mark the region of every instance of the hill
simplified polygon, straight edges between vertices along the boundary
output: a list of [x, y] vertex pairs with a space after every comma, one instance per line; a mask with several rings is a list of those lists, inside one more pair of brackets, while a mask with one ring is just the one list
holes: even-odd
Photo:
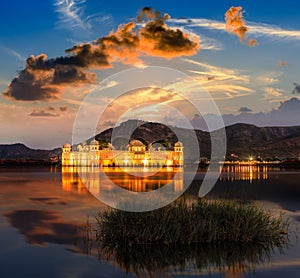
[[242, 156], [247, 154], [260, 155], [263, 157], [277, 157], [281, 158], [292, 157], [300, 157], [300, 126], [288, 127], [258, 127], [254, 125], [244, 124], [236, 124], [231, 126], [226, 127], [227, 141], [228, 142], [227, 147], [230, 152], [236, 153]]
[[[272, 158], [298, 157], [300, 154], [300, 126], [288, 127], [259, 127], [249, 124], [239, 123], [226, 127], [227, 145], [227, 156], [233, 153], [237, 155], [241, 158], [246, 159], [251, 155]], [[126, 148], [127, 140], [122, 140], [124, 134], [128, 134], [128, 130], [134, 130], [130, 139], [138, 139], [147, 144], [156, 142], [163, 143], [167, 148], [171, 148], [178, 139], [176, 134], [185, 141], [185, 145], [187, 145], [194, 132], [188, 129], [167, 126], [159, 123], [144, 122], [133, 120], [129, 120], [114, 129], [114, 141], [111, 143], [118, 148]], [[196, 129], [195, 133], [198, 139], [201, 156], [210, 157], [210, 133]], [[95, 136], [97, 140], [104, 140], [110, 142], [112, 134], [112, 129], [108, 129]], [[186, 153], [187, 156], [193, 155]]]
[[36, 161], [40, 160], [49, 161], [50, 156], [51, 157], [56, 156], [61, 154], [61, 149], [59, 148], [51, 150], [32, 149], [20, 143], [15, 143], [17, 144], [1, 144], [0, 147], [0, 159], [3, 160], [36, 160]]
[[[260, 156], [264, 158], [275, 158], [300, 157], [300, 126], [288, 127], [258, 127], [254, 125], [240, 123], [226, 127], [227, 143], [227, 156], [234, 154], [242, 159], [246, 159], [251, 155], [255, 157]], [[210, 158], [210, 133], [199, 130], [194, 131], [187, 129], [164, 125], [159, 123], [143, 122], [136, 120], [129, 120], [114, 129], [114, 139], [111, 143], [118, 149], [127, 149], [128, 140], [124, 138], [130, 129], [131, 139], [137, 139], [143, 141], [147, 146], [151, 143], [158, 143], [162, 145], [167, 149], [171, 149], [178, 140], [176, 133], [185, 146], [185, 157], [188, 159], [193, 159], [195, 155], [194, 149], [188, 147], [192, 142], [191, 138], [196, 134], [200, 150], [200, 156]], [[21, 160], [27, 159], [48, 161], [50, 157], [56, 156], [61, 154], [61, 148], [50, 150], [39, 150], [31, 149], [24, 145], [20, 144], [0, 145], [0, 160]], [[95, 136], [98, 141], [103, 141], [110, 142], [113, 130], [110, 128]]]

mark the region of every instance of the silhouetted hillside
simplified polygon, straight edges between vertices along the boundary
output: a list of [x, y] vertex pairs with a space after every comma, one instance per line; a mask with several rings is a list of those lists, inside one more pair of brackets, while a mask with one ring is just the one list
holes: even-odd
[[[251, 155], [272, 158], [277, 157], [281, 158], [290, 157], [298, 157], [300, 154], [300, 126], [292, 127], [258, 127], [254, 125], [240, 123], [226, 127], [227, 143], [227, 156], [233, 153], [242, 158], [247, 158]], [[194, 131], [188, 129], [173, 127], [169, 127], [165, 125], [157, 123], [147, 123], [139, 121], [131, 120], [121, 124], [120, 126], [115, 128], [114, 133], [114, 141], [111, 143], [118, 148], [126, 148], [128, 140], [122, 140], [124, 134], [128, 134], [128, 130], [133, 130], [132, 134], [130, 139], [139, 139], [143, 141], [147, 144], [165, 141], [167, 148], [171, 148], [178, 139], [175, 134], [179, 135], [183, 141], [188, 142], [193, 135]], [[195, 131], [198, 140], [202, 156], [210, 157], [210, 136], [208, 132], [197, 130]], [[112, 128], [102, 132], [96, 136], [96, 140], [105, 140], [110, 142], [112, 133]]]
[[[300, 126], [290, 127], [258, 127], [254, 125], [246, 124], [235, 124], [230, 126], [226, 127], [227, 141], [227, 156], [230, 157], [230, 154], [234, 154], [244, 160], [250, 156], [260, 156], [264, 158], [273, 158], [300, 157]], [[209, 132], [198, 130], [195, 131], [187, 129], [163, 125], [159, 123], [145, 122], [134, 120], [129, 120], [114, 129], [114, 139], [112, 143], [111, 138], [113, 129], [108, 129], [95, 136], [97, 140], [111, 142], [116, 149], [127, 149], [128, 139], [125, 134], [131, 134], [130, 139], [138, 139], [142, 141], [147, 145], [157, 143], [161, 145], [170, 150], [179, 139], [184, 143], [185, 149], [185, 157], [192, 160], [197, 154], [194, 147], [190, 147], [193, 141], [193, 135], [197, 138], [199, 145], [201, 157], [210, 157], [211, 144]], [[48, 160], [50, 156], [61, 155], [61, 149], [47, 150], [37, 150], [31, 149], [22, 144], [13, 144], [9, 145], [0, 145], [0, 159], [21, 159]]]
[[60, 155], [61, 153], [61, 149], [48, 150], [32, 149], [20, 143], [15, 143], [17, 144], [4, 144], [0, 145], [0, 159], [13, 159], [11, 160], [22, 159], [43, 160], [49, 160], [49, 157], [51, 157], [55, 155]]

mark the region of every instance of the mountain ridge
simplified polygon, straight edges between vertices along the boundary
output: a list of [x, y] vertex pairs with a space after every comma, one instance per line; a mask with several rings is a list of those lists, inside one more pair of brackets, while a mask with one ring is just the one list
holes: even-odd
[[[230, 158], [231, 153], [242, 159], [248, 158], [249, 156], [269, 158], [275, 158], [300, 157], [300, 126], [282, 127], [275, 126], [267, 127], [259, 127], [252, 124], [236, 123], [226, 127], [225, 126], [227, 139], [227, 157]], [[207, 131], [197, 130], [193, 130], [150, 122], [145, 122], [137, 120], [131, 120], [122, 123], [117, 127], [107, 129], [94, 137], [99, 141], [105, 141], [110, 142], [113, 129], [116, 135], [115, 142], [111, 143], [116, 147], [122, 149], [127, 149], [128, 140], [121, 137], [128, 133], [128, 130], [133, 130], [130, 139], [137, 139], [142, 140], [145, 144], [156, 143], [163, 144], [167, 149], [171, 149], [176, 141], [178, 141], [177, 134], [188, 142], [189, 138], [196, 134], [200, 150], [200, 156], [209, 158], [210, 154], [210, 135]], [[42, 160], [49, 160], [50, 157], [61, 155], [61, 148], [57, 148], [50, 150], [36, 149], [32, 149], [21, 143], [13, 144], [0, 144], [0, 160], [8, 159], [17, 160], [25, 159]], [[192, 155], [188, 153], [188, 148], [186, 148], [187, 156]], [[92, 139], [87, 139], [88, 142]]]

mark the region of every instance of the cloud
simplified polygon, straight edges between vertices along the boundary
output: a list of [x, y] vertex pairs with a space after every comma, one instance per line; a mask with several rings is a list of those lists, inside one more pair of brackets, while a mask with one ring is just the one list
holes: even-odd
[[247, 83], [249, 82], [249, 76], [247, 75], [242, 74], [241, 71], [240, 71], [236, 69], [232, 69], [221, 67], [216, 66], [209, 64], [185, 58], [184, 61], [196, 66], [201, 67], [199, 68], [203, 70], [194, 70], [190, 71], [192, 72], [205, 77], [208, 81], [215, 80], [228, 80], [230, 79]]
[[251, 109], [247, 107], [240, 107], [240, 109], [238, 111], [241, 113], [245, 113], [252, 112], [252, 109]]
[[[221, 42], [213, 38], [205, 36], [202, 33], [201, 36], [201, 51], [206, 50], [213, 50], [218, 51], [223, 50], [223, 46]], [[199, 35], [197, 34], [189, 29], [188, 29], [183, 26], [175, 25], [175, 24], [171, 26], [174, 29], [178, 29], [185, 33], [189, 35], [189, 37], [196, 37]]]
[[75, 244], [81, 237], [80, 232], [83, 226], [78, 223], [65, 221], [61, 215], [57, 211], [53, 210], [37, 210], [29, 209], [27, 210], [17, 210], [6, 213], [5, 216], [11, 225], [17, 229], [22, 234], [26, 237], [26, 240], [29, 244], [43, 246], [47, 246], [48, 243], [63, 244]]
[[286, 61], [282, 61], [280, 59], [276, 65], [276, 67], [284, 67], [289, 65], [290, 64]]
[[264, 90], [264, 95], [263, 93], [264, 100], [272, 100], [277, 99], [282, 97], [283, 93], [284, 92], [280, 89], [273, 87], [266, 87], [262, 90]]
[[39, 202], [39, 203], [51, 206], [60, 205], [65, 205], [69, 204], [67, 202], [60, 199], [61, 198], [53, 197], [33, 197], [29, 198], [29, 199], [35, 202]]
[[28, 115], [35, 117], [56, 117], [60, 115], [56, 113], [54, 113], [48, 112], [44, 110], [39, 110], [35, 109]]
[[255, 92], [254, 91], [254, 90], [241, 85], [231, 84], [230, 83], [226, 84], [225, 81], [222, 85], [217, 83], [209, 85], [210, 84], [204, 84], [203, 86], [208, 92], [212, 94], [214, 100], [221, 100], [230, 99], [234, 98], [248, 95]]
[[64, 112], [68, 111], [68, 106], [62, 106], [60, 108], [59, 106], [59, 110], [62, 112]]
[[178, 29], [174, 30], [166, 25], [166, 21], [170, 17], [167, 15], [161, 16], [159, 12], [155, 11], [150, 8], [144, 8], [138, 17], [138, 22], [143, 22], [138, 29], [135, 22], [130, 22], [121, 26], [114, 32], [112, 31], [108, 36], [99, 38], [92, 43], [88, 43], [75, 45], [71, 48], [66, 50], [67, 55], [60, 57], [50, 59], [44, 54], [29, 57], [26, 62], [26, 67], [20, 72], [18, 77], [14, 78], [2, 96], [15, 100], [31, 101], [36, 100], [46, 101], [60, 98], [64, 88], [67, 86], [94, 82], [97, 76], [93, 73], [89, 72], [89, 68], [98, 69], [104, 69], [112, 67], [114, 62], [120, 62], [124, 64], [132, 64], [141, 63], [140, 56], [153, 56], [168, 59], [183, 56], [190, 56], [196, 54], [200, 47], [200, 42], [198, 37], [192, 36], [192, 37]]
[[246, 41], [248, 29], [243, 18], [243, 14], [242, 7], [236, 7], [232, 6], [225, 14], [225, 19], [226, 23], [225, 25], [227, 32], [234, 34], [238, 36], [240, 41], [242, 44], [246, 44], [250, 46], [255, 46], [258, 42], [254, 39], [248, 40]]
[[256, 82], [259, 82], [262, 86], [274, 84], [279, 82], [279, 78], [281, 75], [281, 73], [275, 72], [262, 72], [264, 73], [259, 73], [257, 77], [256, 78]]
[[95, 81], [95, 73], [89, 73], [86, 67], [87, 62], [81, 61], [84, 57], [81, 55], [68, 56], [51, 59], [47, 59], [46, 54], [41, 54], [35, 57], [32, 54], [27, 60], [25, 69], [20, 72], [18, 77], [14, 78], [8, 87], [3, 93], [3, 96], [10, 99], [28, 101], [40, 100], [44, 101], [59, 98], [63, 91], [64, 85], [69, 84], [75, 85], [79, 83], [85, 83]]
[[[128, 107], [140, 107], [138, 106], [144, 107], [147, 103], [147, 105], [152, 104], [165, 104], [174, 102], [182, 100], [182, 97], [177, 94], [171, 90], [164, 89], [153, 87], [155, 88], [145, 88], [137, 89], [128, 93], [124, 94], [118, 98], [113, 100], [108, 107], [106, 111], [113, 115], [119, 115], [128, 111]], [[106, 117], [109, 118], [111, 117]]]
[[[98, 123], [97, 130], [100, 131], [107, 127], [114, 126], [118, 121], [136, 118], [144, 119], [145, 115], [153, 121], [160, 119], [164, 115], [166, 115], [168, 109], [165, 107], [174, 107], [179, 109], [178, 106], [180, 102], [184, 101], [183, 97], [171, 90], [158, 88], [154, 87], [144, 88], [140, 88], [126, 93], [115, 99], [104, 99], [103, 96], [97, 96], [95, 100], [89, 104], [88, 111], [98, 111], [99, 107], [99, 103], [103, 104], [105, 108]], [[88, 121], [90, 117], [90, 114], [86, 114], [82, 119], [83, 122]]]
[[47, 110], [50, 111], [55, 111], [55, 107], [51, 105], [47, 107]]
[[112, 16], [108, 14], [99, 13], [91, 14], [86, 14], [86, 10], [90, 10], [88, 6], [89, 2], [85, 0], [55, 0], [54, 3], [55, 11], [58, 15], [58, 19], [55, 26], [59, 29], [65, 29], [74, 33], [75, 32], [81, 39], [85, 34], [89, 35], [96, 30], [93, 29], [94, 25], [101, 26], [112, 23]]
[[115, 126], [115, 122], [114, 121], [110, 121], [111, 120], [107, 121], [101, 121], [98, 125], [99, 130], [101, 130], [113, 127]]
[[300, 93], [300, 85], [296, 83], [294, 83], [295, 88], [294, 89], [292, 92], [292, 94], [295, 94]]
[[253, 24], [248, 24], [249, 29], [249, 33], [258, 36], [264, 36], [272, 38], [276, 38], [281, 40], [300, 40], [300, 30], [292, 30], [284, 29], [278, 26], [266, 24], [258, 23], [251, 23]]
[[[300, 39], [300, 30], [293, 30], [285, 29], [279, 26], [261, 23], [252, 22], [248, 21], [247, 24], [247, 33], [255, 36], [256, 37], [264, 37], [272, 39], [277, 39], [281, 41], [281, 42], [294, 40], [299, 41]], [[211, 30], [226, 31], [226, 26], [223, 22], [219, 21], [201, 18], [195, 18], [193, 19], [170, 19], [169, 21], [173, 23], [180, 24], [189, 27], [197, 27]]]
[[49, 106], [43, 109], [34, 109], [29, 115], [29, 116], [38, 117], [56, 117], [60, 116], [60, 112], [59, 114], [57, 111], [61, 112], [65, 112], [69, 109], [68, 108], [67, 106], [63, 106], [56, 108], [54, 106], [50, 105]]
[[[300, 100], [297, 98], [292, 98], [281, 102], [277, 108], [274, 108], [270, 111], [263, 113], [264, 112], [254, 113], [245, 113], [241, 111], [238, 115], [228, 114], [223, 114], [223, 120], [226, 126], [231, 125], [237, 123], [244, 123], [253, 124], [259, 126], [299, 126], [300, 110]], [[208, 120], [212, 121], [218, 117], [213, 114], [206, 114], [200, 117], [195, 115], [191, 122], [195, 128], [203, 130], [208, 130], [204, 120]]]
[[247, 86], [249, 83], [250, 76], [246, 74], [242, 70], [220, 67], [186, 58], [183, 60], [193, 65], [193, 69], [188, 70], [195, 75], [192, 77], [199, 81], [202, 85], [208, 92], [212, 94], [215, 100], [227, 99], [236, 97], [246, 95], [253, 92], [253, 90]]
[[47, 76], [44, 75], [45, 71], [34, 71], [28, 68], [26, 68], [20, 72], [18, 77], [14, 78], [2, 95], [5, 97], [15, 100], [25, 100], [29, 101], [36, 100], [42, 100], [57, 99], [61, 91], [57, 88], [51, 85], [51, 83], [47, 80]]
[[223, 45], [220, 42], [213, 38], [208, 37], [201, 35], [201, 50], [212, 50], [219, 51], [224, 49]]
[[2, 45], [0, 45], [0, 49], [2, 49], [8, 53], [12, 56], [16, 58], [18, 60], [22, 62], [24, 62], [26, 59], [23, 55], [16, 51], [10, 48], [6, 47]]
[[66, 28], [66, 26], [73, 29], [78, 27], [81, 29], [85, 30], [87, 29], [87, 25], [85, 23], [84, 19], [82, 19], [83, 9], [83, 4], [86, 2], [83, 0], [56, 0], [54, 4], [59, 15], [59, 19], [58, 26], [61, 27]]

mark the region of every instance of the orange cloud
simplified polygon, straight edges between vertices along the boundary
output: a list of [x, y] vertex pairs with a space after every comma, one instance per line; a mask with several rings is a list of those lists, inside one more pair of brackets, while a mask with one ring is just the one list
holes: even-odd
[[238, 36], [240, 41], [242, 44], [246, 44], [249, 46], [254, 46], [258, 43], [255, 39], [251, 39], [247, 41], [246, 41], [248, 29], [245, 22], [243, 18], [243, 14], [242, 7], [240, 6], [236, 7], [232, 6], [225, 14], [225, 19], [226, 23], [225, 27], [227, 31], [228, 32], [234, 34]]
[[275, 66], [280, 67], [284, 67], [289, 65], [290, 64], [286, 61], [280, 61], [282, 60], [278, 61], [277, 65]]
[[49, 100], [59, 98], [66, 86], [82, 83], [88, 83], [93, 82], [97, 76], [93, 73], [89, 72], [89, 68], [98, 69], [103, 69], [111, 67], [113, 62], [120, 62], [124, 64], [132, 64], [141, 63], [140, 56], [153, 56], [168, 59], [183, 56], [190, 56], [196, 54], [200, 47], [200, 43], [199, 38], [195, 36], [191, 37], [179, 29], [174, 30], [168, 27], [166, 23], [170, 16], [166, 14], [163, 17], [159, 12], [147, 7], [143, 9], [137, 18], [137, 22], [143, 22], [144, 24], [137, 26], [135, 22], [130, 22], [124, 25], [120, 25], [116, 32], [111, 32], [108, 36], [97, 39], [92, 43], [80, 44], [66, 50], [67, 56], [48, 59], [46, 55], [42, 54], [35, 57], [32, 55], [27, 59], [25, 69], [20, 72], [19, 76], [14, 79], [3, 94], [3, 96], [14, 100]]

